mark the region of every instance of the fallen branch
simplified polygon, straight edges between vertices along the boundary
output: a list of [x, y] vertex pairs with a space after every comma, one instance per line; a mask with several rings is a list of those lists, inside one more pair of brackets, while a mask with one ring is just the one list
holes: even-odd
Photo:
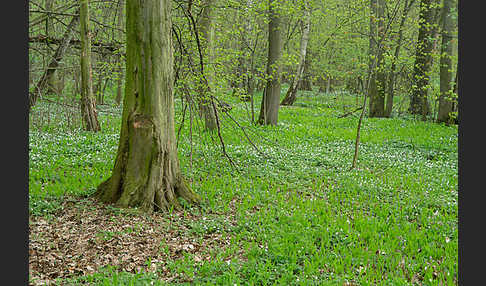
[[[63, 39], [42, 35], [37, 35], [39, 36], [29, 37], [29, 43], [33, 43], [58, 44], [58, 45], [63, 43]], [[115, 52], [121, 48], [121, 44], [115, 43], [93, 42], [92, 42], [91, 46], [100, 49], [111, 52]], [[68, 44], [77, 48], [80, 48], [81, 44], [81, 41], [77, 39], [71, 39]]]
[[361, 110], [362, 108], [363, 110], [363, 106], [359, 107], [354, 110], [339, 116], [337, 117], [339, 118], [343, 118], [348, 116], [356, 112], [357, 111]]

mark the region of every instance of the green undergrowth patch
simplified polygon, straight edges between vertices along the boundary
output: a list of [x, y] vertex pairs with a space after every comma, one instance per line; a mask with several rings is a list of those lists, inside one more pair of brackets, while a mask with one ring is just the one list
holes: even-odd
[[157, 281], [157, 275], [153, 273], [147, 272], [132, 273], [119, 270], [113, 267], [107, 267], [103, 268], [100, 272], [94, 274], [78, 277], [65, 279], [62, 282], [69, 284], [80, 285], [131, 285], [135, 286], [150, 285], [166, 285], [161, 282]]
[[[406, 118], [376, 119], [364, 118], [357, 169], [350, 170], [356, 133], [357, 114], [341, 118], [337, 116], [356, 108], [356, 97], [352, 95], [317, 94], [314, 90], [299, 98], [294, 106], [279, 109], [279, 126], [255, 126], [248, 121], [247, 104], [230, 97], [226, 101], [234, 107], [230, 113], [239, 123], [257, 149], [246, 138], [244, 133], [229, 117], [222, 115], [221, 121], [225, 150], [239, 168], [233, 168], [223, 154], [217, 133], [202, 132], [202, 122], [195, 119], [191, 138], [187, 117], [180, 133], [178, 147], [181, 165], [190, 185], [204, 199], [198, 212], [211, 218], [206, 221], [187, 222], [189, 234], [203, 241], [205, 236], [217, 233], [228, 240], [229, 247], [222, 249], [208, 249], [212, 259], [203, 261], [192, 255], [165, 262], [165, 272], [135, 274], [105, 270], [91, 276], [73, 278], [76, 283], [93, 283], [97, 285], [150, 285], [182, 284], [223, 285], [342, 285], [347, 282], [359, 285], [457, 285], [458, 263], [457, 193], [458, 189], [457, 126], [448, 126]], [[83, 196], [91, 194], [99, 183], [110, 176], [118, 143], [118, 120], [110, 118], [111, 126], [96, 134], [86, 132], [30, 131], [29, 173], [30, 211], [32, 216], [53, 212], [64, 194]], [[177, 121], [181, 122], [180, 101], [176, 100]], [[176, 278], [163, 280], [168, 272]], [[256, 104], [262, 100], [260, 92], [255, 98]], [[258, 117], [259, 103], [254, 109]]]

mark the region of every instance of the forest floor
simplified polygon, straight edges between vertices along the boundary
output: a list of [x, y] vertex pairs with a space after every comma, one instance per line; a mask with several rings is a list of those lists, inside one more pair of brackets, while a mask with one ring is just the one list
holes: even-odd
[[[278, 126], [253, 126], [248, 121], [248, 104], [233, 98], [226, 99], [234, 108], [229, 112], [243, 127], [259, 151], [248, 142], [243, 132], [226, 116], [222, 116], [222, 134], [227, 152], [239, 168], [234, 170], [222, 154], [218, 136], [201, 130], [201, 121], [194, 118], [191, 138], [187, 116], [179, 136], [178, 149], [183, 171], [192, 187], [204, 199], [200, 206], [185, 206], [184, 211], [143, 215], [132, 209], [121, 209], [98, 203], [90, 197], [97, 185], [110, 175], [117, 149], [121, 111], [119, 107], [100, 106], [101, 132], [95, 134], [70, 128], [66, 118], [74, 118], [68, 113], [57, 112], [54, 105], [41, 102], [31, 112], [29, 167], [29, 278], [31, 285], [60, 284], [125, 285], [179, 285], [183, 284], [238, 285], [457, 285], [458, 263], [458, 221], [457, 206], [458, 176], [457, 127], [425, 122], [404, 116], [387, 119], [365, 119], [362, 129], [358, 167], [351, 170], [358, 113], [342, 118], [337, 117], [356, 108], [355, 96], [304, 92], [293, 107], [280, 107]], [[181, 102], [176, 100], [177, 129], [181, 120]], [[260, 103], [261, 92], [254, 101]]]

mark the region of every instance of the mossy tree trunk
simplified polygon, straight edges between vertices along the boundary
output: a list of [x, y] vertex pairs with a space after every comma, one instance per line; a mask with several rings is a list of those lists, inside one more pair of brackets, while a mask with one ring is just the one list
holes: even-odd
[[182, 175], [177, 155], [174, 122], [173, 69], [173, 50], [171, 34], [171, 0], [126, 0], [127, 21], [126, 28], [127, 38], [126, 81], [119, 146], [112, 174], [110, 178], [98, 186], [96, 195], [101, 201], [115, 204], [121, 207], [137, 207], [149, 213], [155, 210], [168, 210], [172, 208], [181, 208], [177, 198], [181, 197], [190, 202], [199, 202], [199, 196], [193, 192], [186, 183]]
[[376, 63], [374, 67], [372, 64], [375, 60], [371, 59], [370, 64], [371, 79], [368, 93], [369, 95], [369, 117], [385, 117], [385, 85], [386, 79], [384, 71], [384, 65], [383, 46], [385, 34], [385, 12], [385, 0], [372, 0], [370, 5], [372, 16], [370, 20], [370, 53], [371, 57], [376, 57]]
[[439, 107], [438, 111], [437, 122], [453, 123], [453, 120], [451, 114], [453, 110], [453, 96], [452, 67], [453, 39], [452, 34], [454, 25], [451, 12], [454, 1], [452, 0], [443, 0], [442, 21], [442, 38], [440, 64], [440, 88]]
[[80, 59], [81, 65], [81, 113], [86, 131], [100, 131], [100, 126], [97, 117], [97, 113], [95, 103], [95, 99], [93, 94], [92, 79], [91, 56], [91, 43], [89, 28], [89, 0], [80, 0], [80, 22], [81, 44], [81, 55]]
[[[200, 38], [202, 54], [206, 64], [201, 67], [200, 83], [199, 88], [199, 101], [198, 103], [200, 111], [204, 118], [205, 124], [205, 129], [211, 131], [217, 128], [216, 116], [212, 104], [211, 93], [211, 86], [213, 79], [211, 69], [207, 63], [212, 64], [213, 56], [213, 35], [212, 14], [211, 16], [213, 0], [205, 0], [201, 18], [198, 22], [198, 30]], [[202, 77], [205, 77], [205, 81]]]
[[420, 5], [419, 21], [420, 25], [416, 47], [416, 52], [413, 76], [413, 81], [409, 111], [412, 114], [421, 115], [424, 120], [430, 111], [427, 95], [429, 88], [429, 74], [432, 64], [432, 52], [434, 40], [433, 37], [437, 26], [434, 20], [438, 0], [421, 0]]
[[265, 91], [262, 100], [258, 123], [266, 125], [277, 125], [281, 86], [280, 78], [281, 72], [281, 65], [279, 62], [281, 55], [282, 42], [281, 35], [281, 27], [280, 23], [281, 21], [277, 7], [278, 3], [276, 0], [269, 0], [269, 16], [270, 20], [268, 25], [269, 29], [268, 34], [269, 45], [268, 50], [267, 73], [267, 79]]

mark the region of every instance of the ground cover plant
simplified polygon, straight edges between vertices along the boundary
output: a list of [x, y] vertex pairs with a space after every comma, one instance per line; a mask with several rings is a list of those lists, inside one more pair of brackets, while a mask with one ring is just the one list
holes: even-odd
[[[316, 92], [303, 92], [294, 106], [280, 107], [278, 126], [254, 126], [248, 121], [247, 104], [232, 96], [226, 99], [232, 107], [230, 115], [238, 121], [258, 149], [248, 142], [242, 130], [227, 116], [223, 116], [221, 133], [227, 153], [239, 168], [233, 168], [222, 153], [218, 135], [203, 131], [202, 121], [195, 120], [190, 133], [189, 119], [185, 119], [178, 140], [178, 150], [182, 169], [190, 185], [204, 199], [200, 205], [185, 205], [182, 211], [141, 215], [137, 211], [101, 204], [91, 198], [97, 186], [110, 175], [118, 143], [121, 109], [110, 104], [98, 107], [101, 132], [92, 133], [60, 124], [62, 117], [29, 129], [29, 277], [31, 284], [160, 285], [457, 285], [458, 267], [458, 216], [457, 212], [458, 186], [457, 127], [422, 121], [409, 116], [389, 118], [366, 118], [363, 123], [357, 168], [351, 170], [358, 113], [339, 118], [341, 114], [356, 108], [356, 95]], [[182, 121], [182, 105], [176, 94], [176, 132]], [[32, 115], [50, 111], [42, 100], [33, 108]], [[261, 102], [261, 92], [256, 95], [255, 102]]]

